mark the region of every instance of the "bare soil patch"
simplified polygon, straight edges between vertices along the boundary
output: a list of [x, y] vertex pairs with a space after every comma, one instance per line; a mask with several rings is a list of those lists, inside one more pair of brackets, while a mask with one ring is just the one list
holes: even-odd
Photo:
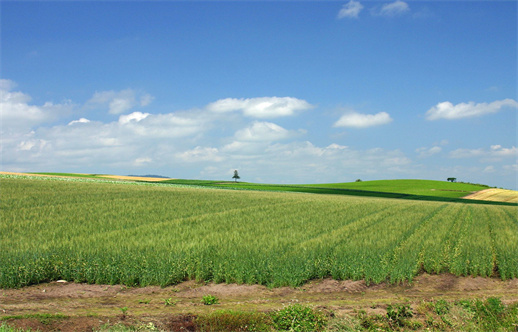
[[[118, 285], [96, 285], [54, 282], [17, 289], [0, 289], [0, 319], [6, 319], [9, 324], [20, 327], [43, 331], [88, 331], [108, 323], [117, 323], [132, 324], [152, 322], [155, 326], [168, 331], [190, 330], [194, 326], [192, 317], [222, 309], [267, 311], [279, 309], [288, 304], [299, 303], [330, 309], [337, 315], [350, 314], [360, 309], [370, 312], [382, 311], [389, 304], [405, 304], [416, 306], [423, 301], [442, 299], [449, 300], [498, 297], [504, 302], [518, 302], [518, 279], [504, 281], [495, 278], [467, 277], [459, 277], [449, 274], [434, 275], [424, 274], [415, 278], [412, 283], [367, 285], [364, 281], [339, 281], [330, 279], [314, 280], [298, 288], [284, 287], [271, 289], [261, 285], [207, 284], [190, 281], [173, 286], [163, 288], [155, 286], [139, 288], [129, 288]], [[201, 302], [202, 297], [209, 294], [219, 298], [219, 304], [208, 306]], [[33, 315], [58, 314], [66, 315], [66, 318], [42, 319]], [[125, 316], [121, 314], [124, 307], [128, 308]], [[26, 314], [26, 318], [19, 317]]]

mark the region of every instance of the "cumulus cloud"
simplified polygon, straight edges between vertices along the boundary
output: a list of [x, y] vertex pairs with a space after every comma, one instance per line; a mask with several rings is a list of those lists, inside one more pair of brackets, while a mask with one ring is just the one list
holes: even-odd
[[390, 17], [392, 17], [404, 14], [410, 11], [409, 5], [405, 2], [400, 0], [396, 0], [395, 2], [383, 5], [379, 10], [374, 12], [375, 15], [385, 16]]
[[240, 130], [235, 133], [235, 138], [240, 141], [273, 141], [287, 138], [291, 135], [289, 131], [273, 123], [267, 122], [262, 122], [256, 121], [250, 126], [246, 128]]
[[259, 98], [240, 99], [230, 98], [222, 99], [207, 105], [206, 109], [212, 112], [221, 113], [237, 111], [242, 111], [245, 116], [264, 119], [269, 118], [274, 118], [294, 115], [296, 112], [306, 110], [313, 108], [307, 101], [291, 97], [263, 97]]
[[0, 83], [0, 117], [2, 120], [2, 129], [4, 132], [23, 131], [28, 131], [35, 126], [51, 122], [57, 119], [61, 116], [69, 114], [75, 106], [69, 101], [59, 104], [55, 104], [51, 102], [47, 102], [40, 106], [30, 104], [31, 98], [30, 96], [21, 92], [11, 91], [16, 85], [13, 81], [3, 79]]
[[353, 112], [345, 114], [332, 126], [337, 127], [347, 127], [364, 128], [374, 126], [384, 125], [393, 121], [389, 114], [385, 112], [381, 112], [376, 114], [364, 114]]
[[435, 106], [429, 109], [426, 113], [426, 119], [428, 120], [449, 119], [447, 120], [481, 116], [487, 114], [499, 112], [502, 108], [518, 108], [518, 102], [512, 99], [506, 99], [497, 101], [489, 103], [476, 103], [472, 102], [466, 103], [461, 103], [454, 105], [448, 101], [439, 103]]
[[87, 107], [92, 108], [99, 107], [108, 108], [108, 112], [111, 114], [122, 114], [138, 106], [142, 106], [143, 107], [148, 105], [152, 102], [153, 98], [152, 96], [146, 93], [140, 93], [132, 89], [126, 89], [117, 92], [112, 90], [108, 91], [96, 92], [93, 96], [87, 103]]
[[340, 19], [345, 18], [358, 18], [360, 12], [363, 8], [363, 4], [362, 6], [359, 1], [350, 0], [347, 4], [343, 5], [338, 14], [338, 18]]
[[119, 118], [119, 123], [124, 124], [128, 123], [132, 121], [138, 122], [144, 119], [150, 115], [149, 113], [133, 112], [133, 113], [126, 115], [121, 115]]

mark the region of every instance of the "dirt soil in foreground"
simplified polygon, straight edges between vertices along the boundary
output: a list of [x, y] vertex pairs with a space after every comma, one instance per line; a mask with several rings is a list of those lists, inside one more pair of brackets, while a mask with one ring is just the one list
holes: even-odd
[[[362, 309], [370, 313], [384, 313], [388, 304], [407, 304], [414, 307], [423, 301], [443, 299], [448, 301], [464, 299], [499, 297], [505, 303], [518, 301], [518, 279], [504, 281], [495, 278], [467, 277], [457, 277], [450, 274], [432, 275], [424, 274], [415, 278], [413, 282], [396, 285], [382, 284], [368, 286], [364, 281], [338, 281], [330, 279], [317, 280], [297, 288], [284, 287], [271, 289], [257, 285], [217, 284], [207, 284], [190, 281], [164, 288], [155, 286], [140, 288], [130, 288], [118, 285], [94, 285], [65, 282], [54, 282], [17, 289], [0, 289], [0, 318], [14, 326], [43, 331], [91, 331], [107, 323], [152, 323], [159, 328], [172, 331], [177, 330], [174, 326], [187, 328], [193, 316], [206, 314], [218, 310], [271, 311], [296, 302], [330, 310], [337, 316], [352, 314], [357, 310]], [[219, 299], [219, 303], [211, 306], [202, 304], [202, 296], [211, 294]], [[44, 314], [63, 314], [64, 318], [42, 318]]]

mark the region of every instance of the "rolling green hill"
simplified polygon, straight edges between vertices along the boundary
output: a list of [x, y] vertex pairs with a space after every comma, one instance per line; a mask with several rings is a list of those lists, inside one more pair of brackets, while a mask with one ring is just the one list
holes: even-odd
[[[345, 183], [311, 184], [296, 184], [292, 185], [274, 184], [266, 184], [242, 182], [210, 180], [171, 179], [160, 181], [162, 185], [170, 184], [196, 186], [237, 190], [249, 190], [294, 192], [371, 197], [378, 197], [417, 200], [451, 202], [458, 202], [474, 204], [487, 204], [518, 205], [514, 203], [482, 200], [465, 200], [463, 197], [484, 189], [488, 190], [489, 186], [469, 183], [455, 183], [443, 181], [412, 179], [385, 180], [365, 181]], [[96, 174], [56, 173], [32, 173], [35, 174], [72, 177], [94, 178], [101, 179], [107, 176]], [[143, 178], [135, 178], [135, 182], [149, 182]]]
[[398, 193], [414, 195], [418, 195], [442, 197], [449, 197], [460, 198], [477, 191], [484, 190], [489, 186], [463, 183], [455, 183], [443, 181], [425, 180], [401, 180], [385, 180], [367, 181], [347, 183], [326, 184], [306, 185], [306, 186], [326, 188], [349, 189], [382, 192]]
[[160, 182], [162, 184], [174, 184], [191, 185], [216, 188], [224, 188], [238, 190], [256, 190], [265, 191], [298, 192], [318, 194], [345, 195], [353, 196], [374, 197], [417, 200], [451, 202], [458, 202], [476, 204], [491, 204], [516, 205], [516, 203], [494, 202], [479, 200], [467, 200], [462, 197], [481, 190], [489, 188], [488, 186], [462, 183], [453, 183], [444, 181], [422, 180], [386, 180], [343, 183], [319, 184], [286, 185], [272, 184], [262, 184], [242, 182], [197, 180], [174, 179]]

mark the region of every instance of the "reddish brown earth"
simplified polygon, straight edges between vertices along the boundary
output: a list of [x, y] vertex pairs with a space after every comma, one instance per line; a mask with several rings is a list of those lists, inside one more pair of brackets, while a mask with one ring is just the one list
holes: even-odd
[[[130, 288], [118, 285], [95, 285], [53, 282], [17, 289], [0, 289], [0, 319], [5, 319], [10, 325], [44, 331], [89, 331], [107, 323], [113, 324], [120, 322], [127, 324], [152, 323], [159, 328], [169, 331], [187, 331], [193, 328], [193, 320], [195, 316], [223, 309], [268, 311], [278, 309], [293, 303], [301, 303], [331, 310], [338, 316], [352, 313], [356, 310], [362, 309], [368, 312], [382, 312], [388, 304], [408, 304], [416, 307], [420, 302], [442, 299], [449, 300], [498, 297], [505, 303], [518, 301], [518, 279], [503, 281], [495, 278], [467, 277], [457, 277], [450, 274], [434, 275], [424, 274], [415, 278], [413, 282], [397, 285], [381, 284], [368, 286], [364, 281], [339, 281], [328, 279], [313, 281], [299, 288], [284, 287], [271, 289], [257, 285], [215, 284], [204, 284], [191, 281], [174, 286], [163, 288], [158, 287]], [[201, 302], [203, 295], [215, 295], [219, 300], [219, 304], [208, 306]], [[59, 314], [68, 316], [64, 318], [42, 318], [41, 314]], [[20, 318], [24, 315], [32, 315], [32, 318]], [[121, 309], [127, 307], [125, 315]], [[167, 300], [173, 304], [166, 305]]]

